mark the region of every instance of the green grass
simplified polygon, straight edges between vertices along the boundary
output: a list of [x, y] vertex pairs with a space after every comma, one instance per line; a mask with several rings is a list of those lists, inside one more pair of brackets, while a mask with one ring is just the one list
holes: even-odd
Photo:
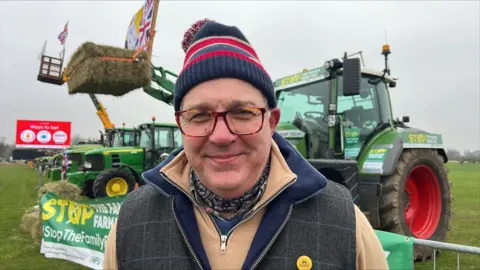
[[33, 241], [29, 233], [23, 232], [20, 228], [21, 219], [25, 210], [33, 206], [37, 203], [37, 192], [35, 189], [38, 183], [38, 172], [25, 166], [13, 165], [0, 165], [0, 270], [29, 269], [53, 269], [57, 270], [64, 269], [89, 269], [79, 265], [64, 260], [47, 258], [40, 252], [40, 245], [39, 241]]
[[[446, 166], [449, 168], [449, 177], [452, 184], [452, 194], [454, 198], [452, 205], [453, 215], [451, 219], [451, 230], [447, 236], [447, 242], [452, 243], [480, 247], [480, 164], [466, 164], [450, 163]], [[447, 270], [456, 269], [456, 252], [448, 251], [441, 251], [441, 255], [437, 257], [437, 269], [443, 269]], [[460, 263], [461, 269], [480, 269], [480, 256], [471, 254], [460, 254]], [[415, 264], [415, 269], [433, 269], [433, 261], [429, 261]]]
[[[0, 270], [21, 269], [86, 269], [81, 266], [64, 260], [45, 258], [39, 251], [39, 243], [33, 241], [30, 235], [19, 228], [22, 215], [26, 209], [36, 204], [37, 200], [35, 188], [38, 182], [38, 173], [24, 166], [8, 165], [0, 166]], [[453, 206], [453, 214], [451, 224], [452, 231], [448, 234], [448, 242], [453, 243], [480, 247], [480, 164], [453, 164], [448, 164], [450, 181], [452, 181], [452, 192], [454, 197]], [[437, 269], [456, 269], [456, 252], [444, 251], [437, 259]], [[480, 269], [480, 256], [463, 254], [459, 257], [461, 261], [461, 269]], [[432, 260], [415, 264], [415, 269], [434, 269]]]

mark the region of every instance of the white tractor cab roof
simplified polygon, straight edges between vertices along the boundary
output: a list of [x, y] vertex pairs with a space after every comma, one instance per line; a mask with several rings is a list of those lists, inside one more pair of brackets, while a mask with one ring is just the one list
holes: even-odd
[[[325, 79], [326, 71], [325, 67], [319, 67], [314, 69], [309, 70], [305, 69], [303, 72], [292, 75], [286, 76], [275, 80], [274, 85], [275, 91], [281, 90], [313, 82], [318, 81]], [[371, 68], [361, 67], [361, 74], [371, 75], [379, 77], [382, 77], [383, 72], [372, 69]], [[385, 74], [384, 78], [387, 84], [388, 84], [397, 80], [387, 74]], [[338, 71], [341, 73], [343, 69], [341, 67]]]

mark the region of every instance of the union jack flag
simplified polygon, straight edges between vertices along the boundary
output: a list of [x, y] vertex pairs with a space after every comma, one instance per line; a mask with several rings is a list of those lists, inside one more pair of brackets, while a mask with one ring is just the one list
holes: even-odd
[[64, 29], [58, 36], [59, 41], [60, 39], [61, 45], [64, 45], [66, 39], [68, 34], [68, 20], [64, 27]]
[[139, 30], [138, 41], [139, 42], [137, 48], [140, 48], [145, 45], [145, 50], [148, 50], [148, 42], [150, 38], [150, 31], [153, 17], [154, 7], [154, 0], [146, 0], [144, 6], [143, 14]]

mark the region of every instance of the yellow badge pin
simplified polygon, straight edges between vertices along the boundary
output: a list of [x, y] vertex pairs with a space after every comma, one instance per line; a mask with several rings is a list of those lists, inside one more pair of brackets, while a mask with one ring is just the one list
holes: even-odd
[[297, 264], [298, 270], [311, 270], [312, 268], [312, 259], [311, 261], [310, 257], [303, 255], [305, 256], [300, 256], [297, 260]]

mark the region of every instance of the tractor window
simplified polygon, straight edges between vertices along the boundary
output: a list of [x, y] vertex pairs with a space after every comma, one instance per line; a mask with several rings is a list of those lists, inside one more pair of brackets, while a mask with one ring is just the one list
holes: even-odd
[[292, 123], [298, 113], [301, 118], [308, 118], [315, 119], [319, 121], [327, 114], [327, 107], [329, 95], [329, 85], [328, 81], [321, 81], [312, 84], [304, 85], [290, 89], [281, 91], [278, 98], [278, 107], [282, 109], [280, 123]]
[[377, 92], [379, 108], [380, 115], [380, 119], [382, 123], [387, 123], [391, 122], [392, 117], [391, 110], [390, 98], [389, 97], [388, 90], [385, 83], [384, 82], [380, 82], [377, 86]]
[[134, 133], [133, 131], [126, 131], [124, 134], [124, 145], [127, 146], [135, 146], [135, 142]]
[[155, 144], [156, 148], [161, 148], [168, 147], [170, 146], [170, 142], [171, 130], [169, 129], [157, 129], [159, 128], [155, 129]]
[[140, 135], [140, 147], [148, 149], [151, 149], [152, 143], [151, 137], [152, 135], [149, 128], [145, 129], [142, 129]]
[[373, 129], [380, 123], [377, 97], [376, 86], [369, 83], [367, 77], [362, 77], [361, 82], [360, 94], [353, 96], [343, 96], [343, 86], [342, 84], [343, 80], [339, 80], [337, 108], [337, 112], [343, 115], [345, 124], [346, 126], [361, 128]]
[[121, 147], [122, 145], [122, 140], [120, 132], [115, 132], [113, 136], [112, 137], [112, 143], [111, 143], [113, 147]]
[[174, 147], [177, 148], [181, 146], [182, 144], [182, 135], [180, 129], [176, 128], [175, 127], [174, 136], [174, 145], [175, 143]]

